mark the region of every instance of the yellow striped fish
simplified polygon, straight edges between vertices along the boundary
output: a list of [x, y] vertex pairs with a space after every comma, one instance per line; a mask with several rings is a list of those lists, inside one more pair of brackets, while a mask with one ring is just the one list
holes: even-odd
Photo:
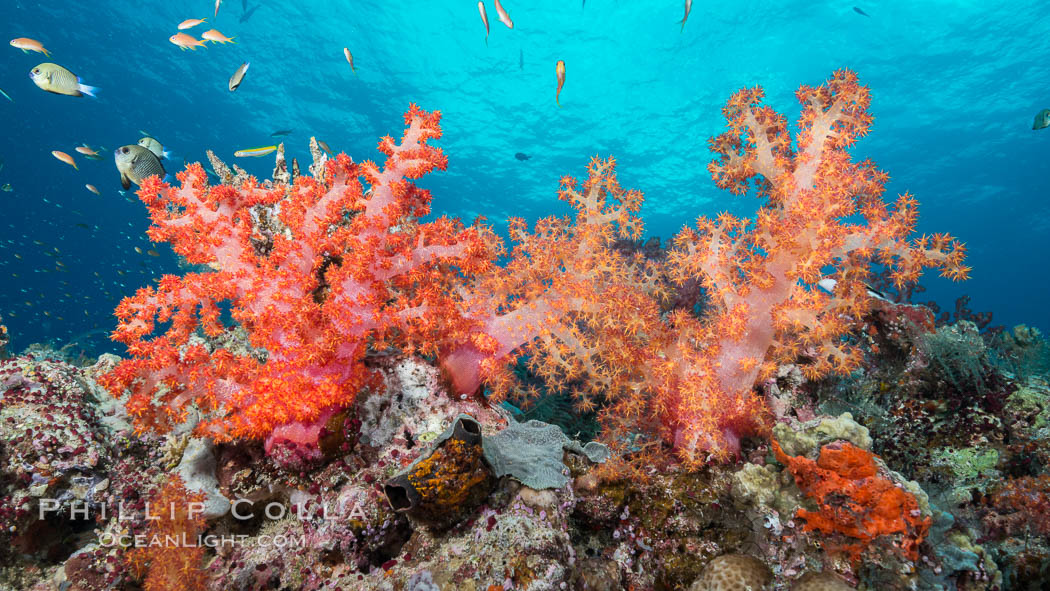
[[277, 149], [276, 145], [240, 150], [234, 153], [234, 157], [255, 157], [264, 156], [273, 152]]

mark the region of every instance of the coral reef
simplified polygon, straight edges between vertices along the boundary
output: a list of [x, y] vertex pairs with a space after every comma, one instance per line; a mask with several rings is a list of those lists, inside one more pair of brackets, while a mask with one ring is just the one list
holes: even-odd
[[[183, 276], [168, 276], [119, 304], [117, 335], [130, 354], [76, 367], [42, 347], [0, 363], [0, 587], [43, 591], [159, 591], [171, 589], [354, 591], [836, 590], [849, 589], [984, 591], [1038, 588], [1050, 570], [1050, 387], [1039, 363], [1046, 346], [1038, 332], [1022, 327], [993, 334], [964, 319], [938, 326], [930, 308], [877, 298], [866, 284], [877, 268], [902, 291], [928, 266], [955, 280], [966, 276], [962, 246], [946, 235], [912, 238], [917, 206], [909, 194], [883, 203], [884, 173], [846, 152], [869, 128], [868, 91], [846, 70], [819, 87], [801, 87], [799, 129], [793, 138], [757, 88], [739, 91], [724, 108], [730, 130], [711, 140], [715, 183], [738, 195], [754, 184], [762, 203], [753, 219], [703, 218], [666, 245], [641, 241], [641, 193], [619, 186], [613, 159], [592, 159], [585, 179], [562, 178], [559, 196], [572, 207], [572, 217], [512, 221], [509, 252], [487, 226], [429, 217], [430, 196], [412, 181], [443, 165], [438, 114], [409, 108], [403, 139], [382, 138], [383, 165], [326, 157], [314, 140], [308, 176], [279, 149], [273, 179], [261, 182], [209, 155], [219, 184], [211, 185], [201, 165], [189, 165], [175, 187], [147, 178], [139, 192], [152, 217], [151, 238], [168, 242], [194, 267]], [[582, 427], [569, 433], [528, 417], [527, 403]], [[149, 545], [156, 537], [182, 544]]]
[[[855, 588], [988, 590], [1037, 588], [1047, 561], [1045, 535], [1039, 529], [1045, 477], [1041, 463], [1022, 475], [1006, 465], [1015, 452], [976, 444], [972, 451], [933, 450], [971, 495], [945, 496], [935, 480], [921, 484], [934, 498], [862, 450], [879, 446], [882, 433], [863, 427], [846, 414], [799, 420], [789, 414], [773, 430], [784, 457], [774, 463], [777, 448], [756, 444], [744, 465], [712, 465], [698, 472], [671, 461], [651, 464], [639, 472], [617, 476], [568, 445], [561, 459], [571, 481], [545, 489], [525, 487], [510, 472], [438, 529], [396, 513], [382, 490], [382, 482], [430, 457], [463, 412], [475, 417], [484, 441], [506, 433], [510, 412], [444, 391], [438, 369], [418, 361], [393, 356], [370, 362], [383, 388], [363, 393], [346, 411], [356, 419], [353, 445], [338, 445], [317, 464], [291, 468], [265, 451], [265, 442], [228, 442], [196, 451], [191, 424], [169, 435], [133, 434], [122, 412], [92, 381], [116, 363], [111, 357], [82, 370], [59, 362], [19, 357], [4, 362], [3, 412], [14, 413], [15, 422], [5, 420], [5, 441], [25, 443], [19, 436], [32, 428], [32, 441], [59, 441], [69, 429], [86, 430], [103, 446], [87, 494], [75, 492], [83, 472], [49, 481], [47, 495], [65, 499], [60, 509], [36, 524], [40, 497], [31, 496], [34, 479], [13, 478], [5, 494], [29, 500], [15, 525], [33, 532], [31, 547], [13, 540], [0, 581], [13, 588], [93, 590], [133, 588], [204, 557], [203, 588], [242, 589], [519, 589], [703, 589], [705, 572], [719, 572], [724, 554], [747, 555], [773, 573], [767, 589]], [[203, 523], [186, 527], [214, 545], [152, 558], [108, 541], [120, 536], [149, 536], [160, 525], [146, 518], [182, 466], [197, 465], [198, 486], [216, 488], [232, 505], [223, 515], [206, 514], [204, 499], [185, 489], [167, 492], [186, 502], [197, 502]], [[861, 501], [866, 481], [902, 485], [879, 489], [903, 499], [895, 514], [906, 525], [882, 536], [849, 522], [833, 521], [833, 534], [808, 522], [826, 512], [829, 519]], [[1012, 394], [1001, 412], [1014, 437], [1036, 442], [1046, 428], [1046, 382], [1031, 381]], [[836, 392], [867, 375], [859, 371], [849, 380], [782, 382], [800, 398], [838, 386]], [[30, 391], [65, 401], [38, 411], [24, 404], [27, 383]], [[828, 451], [851, 448], [858, 462], [829, 462]], [[795, 484], [797, 473], [819, 492], [815, 506]], [[59, 444], [47, 467], [53, 475], [65, 470]], [[69, 510], [82, 496], [87, 520], [70, 518]], [[868, 350], [865, 366], [889, 361], [886, 348], [877, 357]], [[102, 510], [124, 501], [125, 520]], [[917, 374], [912, 385], [919, 388], [936, 374]], [[78, 427], [59, 416], [82, 417], [89, 422]], [[858, 477], [849, 470], [870, 470], [876, 464], [875, 475]], [[852, 558], [850, 545], [858, 545], [861, 561]], [[33, 419], [48, 411], [54, 420]]]
[[[0, 360], [8, 356], [7, 349], [9, 342], [10, 338], [8, 333], [8, 329], [2, 324], [0, 324]], [[0, 318], [0, 322], [2, 322], [2, 318]]]

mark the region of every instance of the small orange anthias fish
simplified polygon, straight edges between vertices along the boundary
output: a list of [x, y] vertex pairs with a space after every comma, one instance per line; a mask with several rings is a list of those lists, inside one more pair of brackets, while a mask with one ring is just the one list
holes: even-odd
[[482, 20], [484, 24], [486, 31], [485, 42], [487, 46], [487, 38], [489, 34], [489, 25], [486, 12], [485, 6], [483, 1], [479, 0], [478, 5], [479, 12]]
[[223, 44], [229, 42], [236, 43], [232, 40], [236, 37], [229, 38], [223, 35], [222, 33], [215, 29], [212, 29], [207, 31], [202, 34], [202, 39], [205, 40]]
[[348, 48], [344, 47], [343, 52], [346, 59], [351, 67], [353, 73], [356, 75], [356, 71], [354, 65], [353, 57], [351, 53]]
[[24, 52], [33, 51], [42, 53], [46, 56], [50, 56], [49, 52], [45, 49], [39, 41], [28, 38], [18, 38], [10, 40], [10, 45], [20, 49]]
[[499, 0], [495, 0], [495, 6], [499, 20], [510, 29], [514, 28], [513, 22], [506, 11], [502, 6]]
[[222, 0], [216, 0], [215, 5], [215, 12], [214, 16], [217, 17], [217, 14], [219, 10]]
[[559, 96], [565, 81], [565, 65], [563, 60], [559, 60], [556, 65], [557, 85], [556, 98], [556, 102], [560, 108]]
[[181, 22], [178, 26], [178, 30], [183, 30], [191, 28], [203, 23], [207, 19], [188, 19]]
[[74, 149], [78, 152], [86, 156], [96, 156], [99, 154], [94, 150], [89, 147], [85, 146], [79, 146]]
[[67, 164], [73, 166], [76, 170], [78, 168], [72, 156], [64, 152], [55, 150], [51, 152], [54, 157], [59, 160]]
[[206, 47], [206, 44], [189, 35], [184, 33], [177, 33], [169, 37], [169, 41], [184, 50], [188, 48], [194, 50], [197, 46]]

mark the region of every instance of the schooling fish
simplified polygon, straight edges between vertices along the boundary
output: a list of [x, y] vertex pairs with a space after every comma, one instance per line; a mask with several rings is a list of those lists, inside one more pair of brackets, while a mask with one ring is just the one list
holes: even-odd
[[279, 130], [272, 133], [270, 137], [278, 137], [290, 135], [295, 130]]
[[206, 44], [190, 35], [183, 33], [177, 33], [169, 37], [169, 41], [184, 50], [188, 48], [195, 51], [196, 47], [206, 47]]
[[78, 170], [78, 168], [72, 156], [64, 152], [55, 150], [50, 153], [57, 159], [73, 167]]
[[210, 29], [202, 34], [202, 39], [222, 44], [228, 43], [237, 43], [232, 40], [236, 37], [225, 37], [222, 33], [215, 29]]
[[187, 19], [181, 22], [178, 26], [178, 30], [184, 30], [192, 28], [205, 22], [206, 18], [204, 19]]
[[556, 102], [560, 108], [560, 102], [559, 97], [565, 81], [565, 65], [563, 60], [558, 60], [556, 66], [557, 83]]
[[870, 18], [870, 15], [869, 15], [864, 11], [860, 8], [854, 5], [853, 9], [855, 12], [859, 14]]
[[691, 10], [692, 0], [685, 0], [684, 4], [685, 12], [683, 19], [680, 21], [681, 27], [680, 32], [684, 31], [684, 25], [685, 25]]
[[228, 87], [231, 92], [235, 91], [241, 84], [250, 65], [250, 62], [244, 62], [233, 74], [229, 80]]
[[222, 0], [216, 0], [215, 5], [215, 12], [214, 16], [217, 17], [217, 14], [219, 10]]
[[1, 94], [8, 100], [12, 102], [13, 102], [13, 99], [2, 89], [0, 89], [0, 94]]
[[155, 154], [148, 149], [136, 144], [123, 146], [114, 151], [115, 163], [120, 176], [122, 188], [128, 190], [133, 182], [137, 185], [141, 186], [142, 179], [155, 175], [165, 177], [165, 171], [162, 164]]
[[101, 196], [101, 193], [94, 185], [90, 184], [86, 184], [85, 186], [88, 190], [97, 195]]
[[104, 159], [98, 151], [105, 151], [105, 149], [101, 147], [97, 150], [86, 144], [82, 144], [74, 149], [86, 157], [85, 158], [92, 160], [102, 160]]
[[235, 157], [257, 157], [264, 156], [273, 152], [277, 149], [276, 145], [261, 147], [236, 151], [234, 154]]
[[513, 22], [510, 18], [508, 14], [501, 5], [500, 0], [495, 0], [495, 6], [499, 20], [510, 29], [514, 28]]
[[141, 138], [138, 142], [138, 145], [148, 149], [159, 159], [170, 159], [171, 153], [163, 149], [163, 145], [157, 140], [149, 136]]
[[348, 48], [344, 47], [344, 55], [346, 59], [351, 67], [353, 73], [356, 75], [356, 71], [354, 66], [353, 57], [351, 53]]
[[18, 38], [10, 40], [10, 45], [20, 49], [24, 52], [33, 51], [41, 53], [48, 57], [51, 57], [49, 53], [42, 45], [40, 41], [28, 38]]
[[329, 156], [333, 156], [333, 152], [326, 142], [318, 140], [318, 147], [325, 151]]
[[482, 20], [486, 29], [486, 33], [485, 42], [487, 47], [487, 38], [489, 34], [489, 25], [486, 12], [485, 6], [483, 1], [479, 0], [478, 5], [479, 12]]
[[1050, 109], [1043, 109], [1036, 115], [1033, 126], [1033, 130], [1043, 129], [1049, 127], [1050, 127]]
[[53, 63], [43, 63], [38, 65], [30, 71], [30, 77], [38, 87], [48, 92], [70, 96], [80, 97], [86, 95], [93, 97], [98, 89], [81, 83], [81, 79], [66, 68]]
[[515, 158], [521, 161], [525, 161], [531, 158], [529, 155], [521, 152], [519, 152], [515, 154]]

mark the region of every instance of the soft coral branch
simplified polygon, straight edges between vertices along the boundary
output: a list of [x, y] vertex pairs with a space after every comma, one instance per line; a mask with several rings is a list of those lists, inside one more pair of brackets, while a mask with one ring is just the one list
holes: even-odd
[[[463, 306], [463, 316], [475, 319], [459, 343], [445, 353], [443, 365], [458, 393], [472, 393], [487, 379], [498, 395], [505, 394], [510, 382], [505, 366], [514, 356], [538, 347], [553, 352], [562, 362], [551, 364], [549, 377], [572, 375], [585, 374], [599, 382], [610, 382], [609, 369], [589, 358], [594, 349], [580, 344], [580, 339], [593, 339], [593, 329], [584, 334], [575, 329], [582, 324], [594, 328], [616, 292], [627, 286], [642, 286], [646, 281], [626, 259], [611, 248], [617, 238], [638, 239], [643, 226], [635, 214], [642, 200], [640, 192], [623, 189], [616, 181], [614, 159], [590, 161], [587, 178], [582, 184], [570, 177], [563, 177], [559, 197], [575, 208], [575, 218], [550, 217], [539, 220], [531, 233], [522, 219], [510, 220], [510, 235], [515, 244], [507, 265], [488, 274], [479, 275], [469, 283]], [[652, 300], [638, 304], [653, 308]]]
[[[714, 304], [701, 329], [703, 349], [681, 344], [678, 357], [690, 391], [672, 393], [673, 404], [665, 416], [681, 452], [690, 457], [698, 450], [722, 454], [734, 448], [739, 426], [756, 425], [745, 415], [736, 415], [738, 426], [722, 425], [723, 433], [712, 432], [711, 408], [729, 408], [752, 413], [756, 408], [751, 390], [757, 379], [780, 363], [807, 359], [806, 372], [813, 379], [831, 372], [846, 373], [857, 365], [860, 354], [844, 340], [852, 321], [867, 310], [868, 300], [863, 284], [873, 259], [892, 267], [897, 282], [912, 282], [924, 267], [939, 267], [946, 276], [961, 280], [967, 276], [962, 245], [945, 235], [908, 242], [916, 220], [915, 200], [905, 194], [891, 210], [881, 199], [887, 175], [868, 162], [854, 163], [845, 149], [868, 132], [872, 118], [867, 111], [870, 95], [852, 72], [843, 69], [819, 87], [802, 86], [797, 95], [803, 109], [793, 143], [784, 118], [762, 103], [762, 89], [743, 89], [732, 97], [724, 110], [730, 130], [709, 142], [718, 157], [708, 166], [718, 187], [742, 195], [752, 183], [766, 202], [751, 221], [724, 214], [713, 220], [701, 218], [695, 229], [686, 229], [677, 237], [670, 261], [673, 274], [680, 282], [699, 275]], [[839, 279], [834, 297], [812, 289], [821, 278], [830, 276]]]

